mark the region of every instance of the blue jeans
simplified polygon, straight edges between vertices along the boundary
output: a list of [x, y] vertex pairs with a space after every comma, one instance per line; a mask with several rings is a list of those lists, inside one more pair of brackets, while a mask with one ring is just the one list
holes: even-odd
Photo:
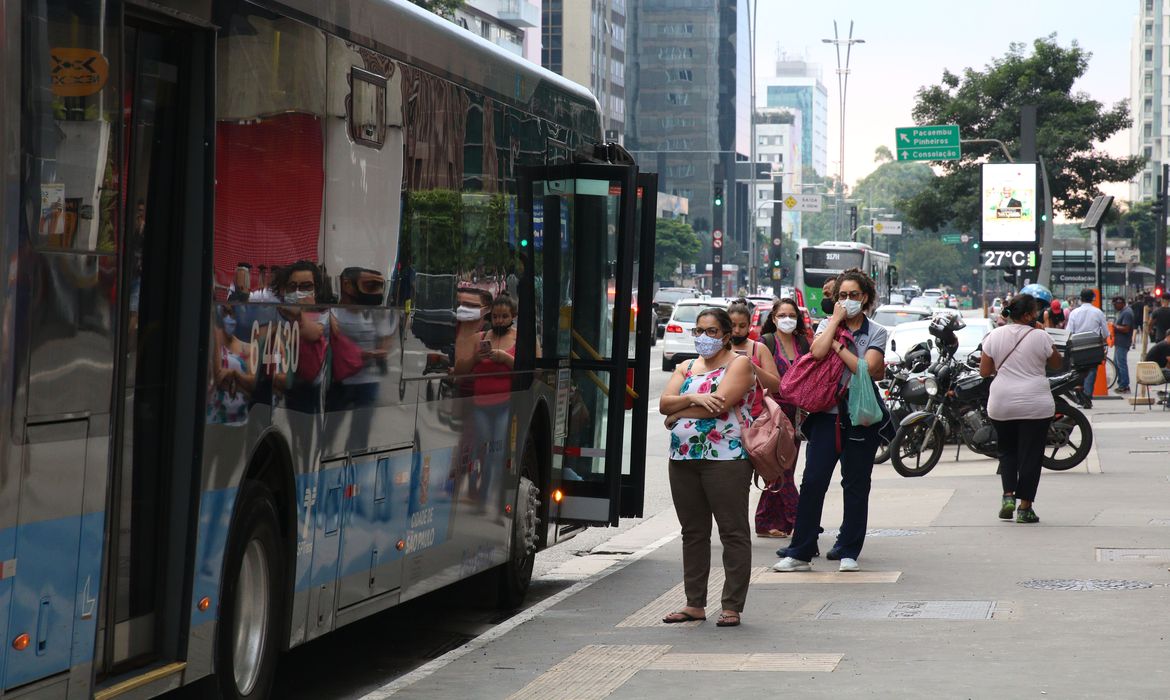
[[860, 555], [866, 534], [871, 476], [879, 440], [876, 427], [848, 427], [846, 418], [842, 418], [841, 435], [841, 450], [837, 448], [836, 415], [827, 413], [817, 413], [809, 416], [802, 424], [808, 443], [795, 524], [790, 546], [781, 554], [802, 561], [810, 561], [817, 550], [817, 541], [821, 528], [824, 501], [838, 460], [841, 464], [841, 484], [843, 491], [843, 516], [835, 547], [843, 558], [856, 558]]
[[1118, 342], [1115, 337], [1115, 349], [1114, 360], [1117, 367], [1117, 384], [1119, 389], [1128, 389], [1130, 385], [1130, 380], [1128, 368], [1128, 353], [1131, 346], [1127, 343]]
[[1099, 365], [1094, 365], [1092, 369], [1087, 372], [1085, 376], [1082, 389], [1084, 393], [1089, 400], [1093, 397], [1096, 378], [1099, 367]]

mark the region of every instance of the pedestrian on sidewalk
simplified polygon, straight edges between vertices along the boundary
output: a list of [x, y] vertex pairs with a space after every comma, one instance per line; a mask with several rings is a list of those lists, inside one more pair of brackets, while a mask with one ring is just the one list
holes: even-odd
[[[796, 302], [789, 297], [774, 302], [770, 315], [762, 327], [762, 342], [771, 355], [780, 379], [798, 358], [809, 351], [809, 343], [803, 317]], [[795, 524], [799, 495], [793, 480], [788, 478], [779, 489], [765, 488], [761, 493], [755, 515], [755, 529], [757, 536], [781, 538], [789, 537]], [[796, 425], [796, 407], [776, 391], [774, 397], [789, 421]], [[801, 444], [797, 441], [797, 456]]]
[[[1090, 332], [1098, 334], [1103, 342], [1108, 336], [1107, 322], [1103, 311], [1092, 303], [1095, 297], [1093, 290], [1084, 288], [1080, 293], [1081, 304], [1069, 313], [1066, 328], [1070, 336], [1077, 333]], [[1085, 374], [1082, 390], [1082, 406], [1087, 409], [1091, 409], [1098, 367], [1095, 366]]]
[[[991, 384], [987, 410], [996, 430], [999, 455], [999, 469], [1003, 490], [999, 518], [1009, 520], [1015, 515], [1016, 523], [1035, 523], [1040, 521], [1033, 508], [1041, 472], [1041, 465], [1049, 426], [1055, 413], [1055, 403], [1049, 390], [1045, 367], [1056, 369], [1061, 367], [1063, 359], [1048, 333], [1036, 329], [1034, 325], [1039, 312], [1035, 298], [1027, 294], [1019, 294], [1001, 312], [1013, 322], [992, 331], [983, 339], [980, 366], [980, 376], [996, 378]], [[1079, 308], [1092, 307], [1087, 303]]]
[[752, 362], [732, 350], [732, 319], [724, 309], [712, 308], [701, 311], [693, 329], [697, 359], [677, 366], [660, 399], [660, 410], [671, 433], [669, 476], [672, 497], [682, 532], [685, 606], [662, 619], [665, 624], [706, 619], [707, 589], [710, 570], [712, 516], [717, 524], [722, 545], [725, 580], [722, 595], [722, 610], [716, 625], [724, 627], [739, 625], [747, 594], [751, 570], [751, 532], [748, 517], [748, 500], [752, 468], [742, 442], [743, 428], [750, 424], [755, 388]]
[[[1146, 354], [1145, 361], [1156, 363], [1161, 370], [1166, 382], [1170, 382], [1170, 329], [1168, 329], [1162, 340], [1150, 347]], [[1164, 391], [1159, 391], [1159, 403], [1165, 404], [1170, 403], [1170, 396]]]
[[1116, 315], [1114, 321], [1114, 359], [1117, 369], [1117, 385], [1116, 392], [1124, 394], [1130, 392], [1130, 383], [1128, 363], [1128, 354], [1132, 344], [1135, 323], [1132, 311], [1127, 304], [1125, 298], [1121, 296], [1117, 296], [1112, 299]]
[[[808, 441], [795, 525], [790, 546], [779, 552], [783, 558], [772, 567], [779, 572], [807, 571], [811, 568], [810, 561], [817, 553], [825, 497], [838, 461], [842, 464], [843, 516], [836, 542], [826, 557], [840, 560], [839, 571], [856, 571], [866, 532], [872, 469], [879, 442], [879, 424], [868, 426], [852, 425], [843, 399], [831, 410], [811, 414], [802, 422], [802, 431]], [[865, 362], [875, 376], [881, 372], [888, 333], [884, 327], [866, 317], [866, 313], [878, 299], [873, 279], [860, 270], [851, 268], [837, 277], [836, 300], [831, 316], [819, 324], [809, 351], [814, 358], [821, 359], [835, 352], [845, 365], [840, 386], [847, 387], [860, 362]], [[838, 328], [849, 329], [853, 339], [842, 343], [836, 339]]]
[[1170, 295], [1164, 293], [1162, 297], [1157, 301], [1159, 305], [1154, 307], [1150, 315], [1150, 327], [1151, 339], [1155, 344], [1165, 337], [1170, 328]]

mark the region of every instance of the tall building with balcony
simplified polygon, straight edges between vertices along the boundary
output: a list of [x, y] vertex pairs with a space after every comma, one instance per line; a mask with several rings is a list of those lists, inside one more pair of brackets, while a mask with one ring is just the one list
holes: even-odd
[[453, 21], [460, 26], [534, 63], [540, 63], [541, 23], [541, 11], [540, 0], [465, 0], [464, 5], [454, 13]]
[[821, 68], [818, 64], [781, 54], [776, 62], [776, 76], [761, 78], [757, 92], [762, 98], [761, 109], [783, 108], [800, 112], [802, 116], [801, 137], [801, 165], [812, 169], [819, 176], [825, 176], [828, 172], [828, 91], [822, 80]]
[[626, 117], [626, 0], [543, 0], [541, 65], [589, 89], [598, 99], [602, 109], [603, 127], [607, 141], [623, 142]]
[[734, 212], [739, 210], [735, 192], [735, 176], [738, 8], [738, 0], [639, 0], [629, 3], [627, 12], [626, 111], [626, 147], [658, 174], [660, 190], [689, 199], [690, 221], [698, 232], [712, 231], [714, 179], [718, 174], [725, 183], [725, 235], [743, 246], [747, 232], [734, 230]]
[[1130, 135], [1131, 154], [1144, 156], [1147, 160], [1146, 166], [1130, 185], [1130, 201], [1150, 199], [1156, 194], [1157, 178], [1162, 170], [1162, 164], [1170, 160], [1170, 77], [1165, 68], [1170, 60], [1170, 3], [1165, 0], [1138, 0], [1140, 11], [1136, 20], [1131, 45], [1131, 69], [1130, 104], [1133, 120]]
[[[801, 164], [802, 113], [797, 110], [765, 109], [758, 111], [756, 117], [757, 161], [768, 164], [771, 171], [771, 178], [756, 180], [753, 205], [756, 230], [771, 231], [773, 211], [778, 215], [782, 213], [780, 205], [768, 202], [774, 199], [774, 183], [781, 182], [783, 194], [800, 193], [801, 171], [797, 164]], [[784, 232], [791, 233], [797, 220], [798, 213], [783, 213]]]

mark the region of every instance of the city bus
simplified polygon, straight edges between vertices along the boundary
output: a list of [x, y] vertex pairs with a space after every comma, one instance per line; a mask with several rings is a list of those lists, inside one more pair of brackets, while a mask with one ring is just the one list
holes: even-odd
[[822, 288], [827, 279], [834, 278], [846, 269], [857, 268], [863, 270], [874, 280], [878, 294], [875, 305], [888, 302], [891, 289], [897, 285], [897, 269], [890, 264], [889, 254], [878, 251], [865, 243], [838, 241], [827, 241], [820, 244], [802, 247], [795, 271], [795, 288], [798, 301], [809, 309], [810, 314], [816, 317], [824, 315], [821, 310]]
[[516, 607], [530, 584], [534, 552], [587, 526], [612, 524], [642, 512], [651, 312], [636, 307], [652, 297], [656, 175], [641, 172], [621, 147], [603, 144], [598, 102], [589, 92], [403, 0], [150, 0], [0, 0], [0, 163], [0, 216], [7, 267], [0, 335], [0, 698], [150, 697], [204, 678], [226, 698], [266, 698], [280, 652], [433, 590], [476, 576], [503, 606]]

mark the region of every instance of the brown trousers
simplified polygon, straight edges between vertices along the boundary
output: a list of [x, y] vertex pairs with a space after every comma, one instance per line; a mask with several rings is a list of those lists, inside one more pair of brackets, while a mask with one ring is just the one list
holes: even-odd
[[706, 607], [708, 582], [710, 570], [712, 515], [717, 525], [722, 546], [725, 580], [722, 595], [722, 609], [743, 612], [751, 572], [752, 554], [748, 504], [752, 468], [748, 460], [670, 460], [669, 477], [672, 497], [681, 528], [683, 554], [684, 586], [688, 607]]

